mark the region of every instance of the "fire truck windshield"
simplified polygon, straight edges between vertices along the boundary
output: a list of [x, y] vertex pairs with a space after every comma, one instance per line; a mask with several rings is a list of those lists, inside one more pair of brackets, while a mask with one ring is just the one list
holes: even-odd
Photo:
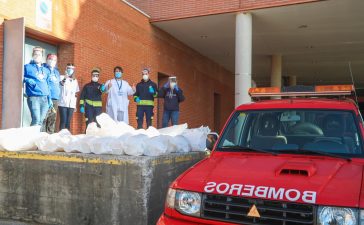
[[284, 153], [290, 152], [300, 154], [314, 154], [315, 151], [325, 153], [329, 153], [341, 155], [356, 156], [363, 155], [361, 139], [361, 135], [357, 126], [357, 119], [352, 111], [336, 110], [286, 109], [281, 110], [269, 110], [239, 111], [234, 114], [223, 134], [217, 146], [217, 151], [249, 151], [249, 149], [255, 149], [264, 150], [269, 152]]

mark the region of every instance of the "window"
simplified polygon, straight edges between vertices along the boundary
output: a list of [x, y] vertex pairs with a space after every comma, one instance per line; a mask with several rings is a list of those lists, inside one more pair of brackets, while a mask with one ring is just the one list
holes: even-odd
[[362, 150], [361, 135], [358, 130], [356, 117], [353, 112], [340, 110], [319, 110], [292, 109], [288, 110], [270, 110], [237, 112], [232, 118], [223, 135], [218, 145], [218, 150], [240, 150], [252, 149], [267, 150], [279, 153], [285, 151], [299, 152], [299, 150], [310, 150], [342, 154], [362, 154]]

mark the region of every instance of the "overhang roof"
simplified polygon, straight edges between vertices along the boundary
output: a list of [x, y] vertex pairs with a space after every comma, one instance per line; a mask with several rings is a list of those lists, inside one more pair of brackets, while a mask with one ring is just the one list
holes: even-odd
[[[270, 85], [270, 55], [279, 54], [283, 55], [283, 76], [295, 75], [299, 84], [326, 84], [347, 83], [351, 82], [349, 66], [350, 61], [356, 87], [364, 87], [364, 12], [364, 0], [329, 0], [325, 1], [286, 6], [251, 11], [253, 18], [253, 79], [260, 85]], [[152, 24], [169, 33], [187, 45], [226, 68], [233, 74], [235, 65], [235, 21], [236, 13], [230, 13], [175, 20], [156, 22]]]

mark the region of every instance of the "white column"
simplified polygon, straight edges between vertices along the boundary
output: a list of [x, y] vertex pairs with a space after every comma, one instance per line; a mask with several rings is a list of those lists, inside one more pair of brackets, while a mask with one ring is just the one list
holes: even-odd
[[282, 85], [282, 56], [280, 55], [272, 55], [271, 62], [271, 86], [274, 87], [281, 87]]
[[248, 93], [248, 91], [251, 86], [252, 57], [252, 15], [249, 13], [239, 13], [236, 17], [236, 21], [235, 60], [235, 105], [236, 107], [242, 104], [251, 102], [251, 99]]

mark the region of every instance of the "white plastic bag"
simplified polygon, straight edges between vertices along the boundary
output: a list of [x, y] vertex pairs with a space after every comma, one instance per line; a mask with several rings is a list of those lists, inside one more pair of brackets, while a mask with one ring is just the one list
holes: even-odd
[[40, 130], [41, 126], [34, 126], [30, 127], [5, 129], [6, 130], [0, 130], [0, 149], [2, 150], [13, 151], [19, 151], [36, 150], [37, 148], [36, 144], [34, 143], [41, 137], [46, 135], [45, 133], [41, 133]]
[[91, 149], [90, 144], [95, 137], [96, 136], [87, 136], [87, 135], [81, 139], [80, 140], [77, 144], [78, 144], [80, 148], [79, 151], [79, 152], [83, 153], [87, 153], [87, 154], [91, 153]]
[[167, 154], [179, 152], [181, 153], [183, 152], [187, 152], [191, 151], [191, 147], [187, 139], [181, 135], [178, 135], [174, 137], [169, 137], [168, 144]]
[[108, 114], [102, 113], [102, 114], [96, 117], [96, 119], [101, 127], [99, 128], [96, 123], [90, 123], [86, 131], [86, 134], [90, 136], [97, 136], [104, 137], [109, 136], [118, 137], [126, 133], [132, 133], [136, 130], [135, 129], [124, 122], [115, 122]]
[[44, 151], [56, 152], [57, 151], [63, 151], [65, 146], [67, 146], [71, 136], [72, 136], [70, 132], [66, 129], [64, 129], [60, 131], [60, 132], [45, 136], [44, 138], [40, 139], [37, 140], [36, 144], [39, 150]]
[[173, 138], [174, 140], [174, 142], [176, 146], [176, 151], [180, 153], [186, 153], [191, 151], [192, 150], [191, 146], [189, 142], [185, 137], [181, 135], [178, 135]]
[[184, 124], [178, 125], [177, 125], [165, 128], [160, 129], [158, 130], [160, 134], [166, 135], [173, 136], [181, 135], [188, 127], [187, 123]]
[[133, 134], [129, 133], [125, 133], [119, 137], [113, 140], [113, 141], [110, 146], [111, 146], [112, 152], [112, 154], [117, 155], [123, 155], [125, 154], [126, 144], [126, 140]]
[[100, 115], [96, 117], [96, 119], [99, 124], [101, 128], [107, 128], [114, 127], [116, 126], [116, 122], [107, 114], [105, 113], [104, 113], [100, 114]]
[[125, 154], [135, 156], [139, 156], [143, 155], [146, 147], [146, 143], [145, 142], [148, 137], [147, 135], [141, 134], [137, 134], [139, 135], [135, 135], [128, 137], [125, 143]]
[[68, 145], [64, 146], [64, 151], [70, 153], [81, 153], [81, 143], [82, 139], [86, 136], [83, 134], [79, 135], [74, 135], [70, 136], [70, 141], [69, 139]]
[[161, 135], [159, 131], [154, 127], [150, 126], [146, 131], [146, 135], [151, 138], [154, 137], [159, 136]]
[[161, 136], [157, 136], [150, 138], [149, 138], [145, 141], [146, 145], [144, 153], [144, 155], [149, 156], [157, 156], [168, 153], [167, 152], [167, 150], [169, 146], [169, 137], [165, 135], [159, 135]]
[[116, 126], [118, 135], [119, 136], [129, 133], [132, 133], [136, 130], [131, 126], [129, 125], [124, 122], [118, 122]]
[[90, 123], [87, 127], [86, 131], [86, 135], [91, 136], [98, 136], [98, 133], [99, 135], [101, 129], [97, 127], [97, 123], [95, 122]]
[[211, 130], [207, 127], [199, 127], [201, 128], [189, 129], [184, 131], [182, 135], [187, 139], [190, 144], [192, 148], [192, 151], [204, 151], [206, 148], [206, 142], [207, 136], [210, 131]]
[[90, 140], [89, 143], [91, 153], [98, 154], [111, 154], [112, 152], [111, 143], [117, 138], [113, 137], [95, 137], [95, 138]]

